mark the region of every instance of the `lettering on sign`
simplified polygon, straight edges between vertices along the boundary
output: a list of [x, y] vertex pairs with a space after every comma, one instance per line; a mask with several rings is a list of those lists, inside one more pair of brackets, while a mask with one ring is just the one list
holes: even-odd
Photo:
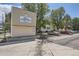
[[32, 21], [32, 19], [30, 17], [26, 16], [20, 16], [20, 22], [23, 23], [31, 23]]

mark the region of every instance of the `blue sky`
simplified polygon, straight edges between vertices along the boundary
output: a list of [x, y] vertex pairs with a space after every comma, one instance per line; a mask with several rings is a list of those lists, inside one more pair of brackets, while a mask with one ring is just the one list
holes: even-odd
[[[48, 5], [50, 10], [51, 9], [56, 9], [60, 7], [64, 7], [65, 10], [67, 14], [69, 14], [72, 18], [75, 17], [79, 17], [79, 3], [50, 3]], [[3, 4], [4, 3], [0, 4], [0, 11], [2, 7], [3, 8], [7, 8], [8, 9], [4, 9], [6, 13], [11, 11], [11, 6], [15, 6], [21, 8], [21, 4], [19, 3], [5, 3]]]
[[50, 3], [49, 5], [48, 3], [49, 9], [56, 9], [62, 6], [62, 8], [63, 6], [67, 14], [69, 14], [72, 18], [75, 17], [79, 17], [79, 3]]

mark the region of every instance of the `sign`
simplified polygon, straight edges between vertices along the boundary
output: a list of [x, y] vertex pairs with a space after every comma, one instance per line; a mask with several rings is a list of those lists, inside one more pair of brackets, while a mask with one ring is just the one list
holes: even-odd
[[20, 22], [23, 23], [31, 23], [32, 21], [32, 19], [30, 17], [26, 16], [20, 16]]
[[16, 37], [23, 36], [27, 36], [36, 35], [36, 13], [31, 12], [26, 10], [24, 10], [20, 8], [12, 7], [11, 12], [11, 37]]

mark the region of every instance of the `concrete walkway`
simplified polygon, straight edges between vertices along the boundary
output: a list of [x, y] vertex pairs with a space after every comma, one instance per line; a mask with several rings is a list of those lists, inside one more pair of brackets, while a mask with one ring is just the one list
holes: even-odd
[[36, 46], [36, 41], [31, 41], [33, 42], [28, 42], [15, 44], [8, 45], [2, 46], [0, 46], [0, 55], [5, 56], [29, 56], [30, 54], [30, 56], [35, 54], [34, 51], [34, 50]]
[[69, 47], [63, 46], [57, 44], [51, 43], [52, 44], [47, 44], [48, 48], [50, 48], [50, 49], [54, 55], [55, 56], [79, 56], [79, 50], [74, 49]]
[[[9, 42], [4, 43], [7, 44], [5, 45], [1, 45], [2, 44], [3, 44], [2, 42], [1, 44], [0, 42], [1, 47], [0, 45], [0, 54], [2, 56], [79, 56], [79, 48], [78, 50], [79, 46], [79, 34], [73, 34], [75, 35], [68, 36], [66, 37], [65, 35], [65, 39], [63, 35], [62, 39], [58, 38], [55, 39], [55, 37], [49, 37], [48, 40], [50, 41], [44, 40], [46, 41], [42, 41], [38, 39], [37, 39], [34, 41], [25, 42], [13, 44], [8, 44]], [[61, 37], [60, 35], [59, 37]]]

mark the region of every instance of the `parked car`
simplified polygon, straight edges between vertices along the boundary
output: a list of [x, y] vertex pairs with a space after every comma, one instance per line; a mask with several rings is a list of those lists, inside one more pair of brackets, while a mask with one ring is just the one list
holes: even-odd
[[57, 31], [50, 31], [49, 30], [48, 35], [54, 35], [59, 36], [61, 34]]
[[65, 31], [60, 31], [61, 34], [72, 34], [75, 33], [70, 30], [63, 30]]

